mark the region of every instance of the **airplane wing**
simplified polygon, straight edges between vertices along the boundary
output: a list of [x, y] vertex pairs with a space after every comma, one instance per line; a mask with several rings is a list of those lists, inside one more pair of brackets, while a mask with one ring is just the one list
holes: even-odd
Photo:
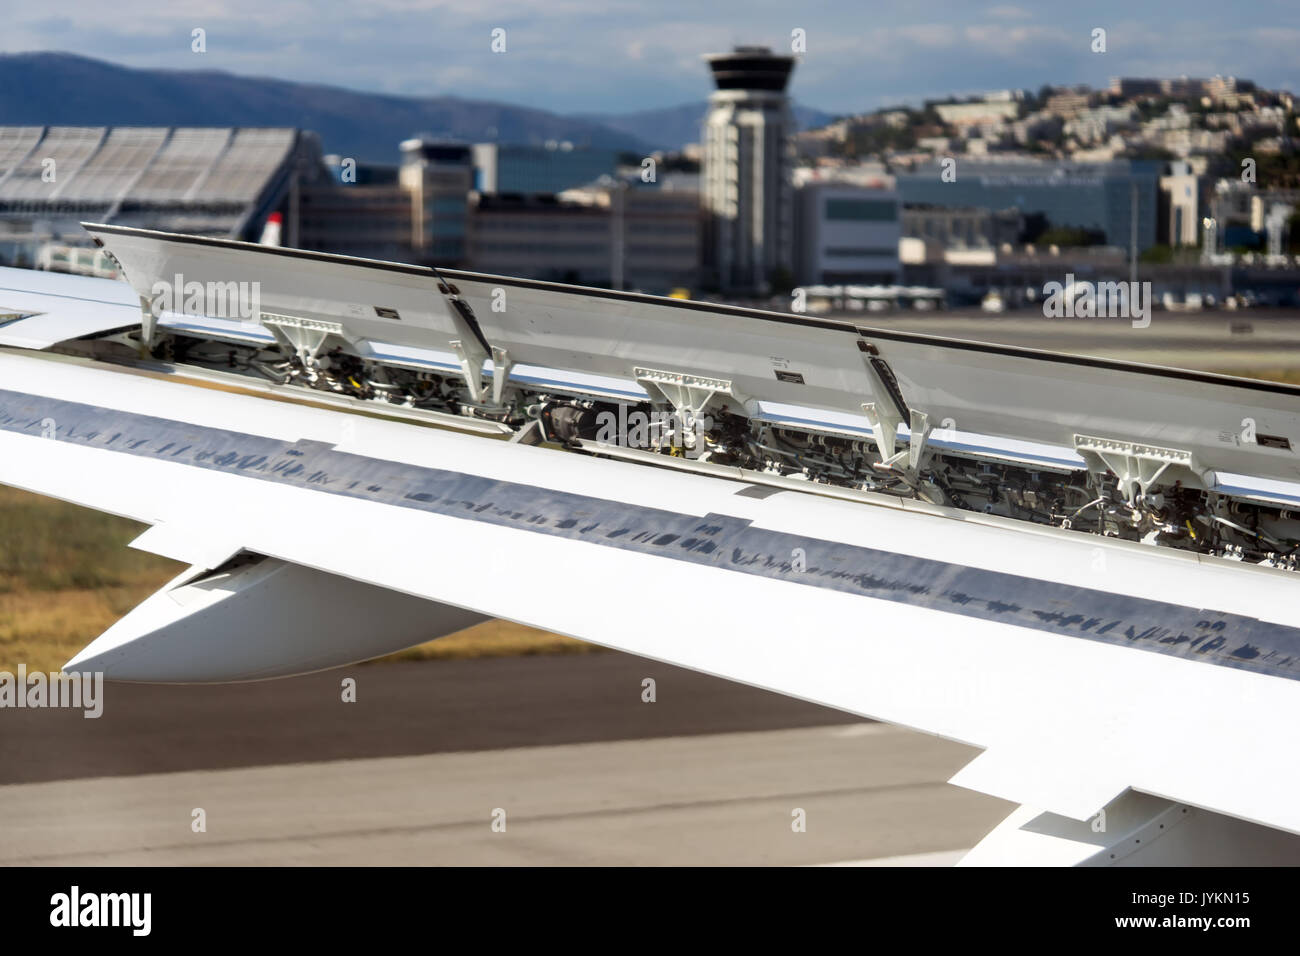
[[[0, 350], [0, 481], [150, 524], [134, 545], [192, 565], [65, 665], [122, 680], [191, 682], [265, 679], [366, 659], [496, 616], [961, 741], [983, 751], [952, 782], [1024, 804], [968, 857], [968, 863], [1272, 862], [1298, 859], [1300, 769], [1286, 756], [1300, 746], [1300, 644], [1287, 496], [1294, 493], [1297, 392], [1215, 377], [979, 349], [968, 345], [680, 302], [93, 226], [134, 285], [0, 270], [0, 341], [39, 348]], [[160, 275], [258, 284], [255, 316], [139, 307]], [[649, 448], [594, 438], [585, 413], [651, 405], [674, 412]], [[1082, 505], [1065, 521], [1026, 520], [1093, 476], [1074, 502], [1107, 490], [1107, 505]], [[1288, 447], [1220, 440], [1243, 418]], [[684, 446], [658, 440], [712, 415], [714, 433]], [[1125, 538], [1114, 522], [1149, 520], [1159, 507], [1165, 523]], [[1159, 414], [1126, 413], [1118, 396], [1140, 397]], [[852, 464], [853, 447], [875, 452], [866, 470]], [[994, 492], [968, 475], [1001, 476]]]

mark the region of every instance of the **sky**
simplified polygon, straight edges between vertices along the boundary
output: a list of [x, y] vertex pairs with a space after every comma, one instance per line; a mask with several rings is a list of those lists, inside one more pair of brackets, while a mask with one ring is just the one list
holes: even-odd
[[[405, 95], [446, 95], [503, 101], [563, 113], [636, 111], [700, 100], [712, 89], [701, 55], [746, 43], [790, 51], [795, 30], [802, 31], [806, 43], [790, 89], [796, 101], [834, 113], [847, 113], [952, 94], [1079, 83], [1105, 87], [1111, 76], [1237, 75], [1270, 87], [1300, 91], [1300, 4], [1293, 0], [1251, 0], [1236, 4], [1213, 0], [1112, 0], [982, 3], [977, 0], [915, 0], [903, 3], [858, 2], [766, 3], [756, 0], [202, 0], [160, 4], [155, 0], [63, 0], [58, 4], [14, 3], [1, 13], [0, 52], [65, 51], [134, 67], [220, 70]], [[205, 30], [206, 53], [192, 51], [193, 30]], [[1105, 52], [1093, 52], [1093, 31], [1105, 29]], [[493, 30], [504, 30], [504, 52], [493, 52]]]

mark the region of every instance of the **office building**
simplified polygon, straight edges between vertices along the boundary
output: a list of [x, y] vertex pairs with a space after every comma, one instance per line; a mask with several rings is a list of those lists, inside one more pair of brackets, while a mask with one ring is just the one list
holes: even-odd
[[666, 294], [676, 288], [694, 288], [698, 282], [701, 235], [701, 216], [698, 192], [630, 185], [608, 179], [557, 195], [476, 195], [471, 212], [471, 267], [474, 271]]
[[799, 186], [796, 193], [796, 280], [800, 285], [887, 284], [897, 282], [899, 277], [900, 204], [896, 192], [835, 181], [808, 181]]
[[1156, 243], [1157, 229], [1158, 181], [1164, 164], [1157, 161], [1122, 160], [1104, 163], [1041, 162], [1003, 162], [963, 160], [957, 164], [953, 181], [945, 181], [937, 164], [897, 176], [898, 191], [905, 206], [972, 207], [994, 210], [1016, 209], [1024, 216], [1042, 215], [1048, 226], [1099, 232], [1105, 244], [1129, 248], [1135, 210], [1138, 252]]
[[544, 145], [477, 144], [473, 146], [474, 189], [484, 194], [521, 193], [557, 193], [595, 181], [603, 175], [614, 175], [620, 161], [617, 150], [575, 147], [569, 142], [550, 142]]
[[401, 143], [402, 162], [399, 173], [400, 186], [408, 193], [410, 205], [410, 244], [417, 260], [453, 267], [463, 265], [467, 259], [468, 197], [473, 186], [474, 172], [472, 149], [468, 144], [414, 138]]

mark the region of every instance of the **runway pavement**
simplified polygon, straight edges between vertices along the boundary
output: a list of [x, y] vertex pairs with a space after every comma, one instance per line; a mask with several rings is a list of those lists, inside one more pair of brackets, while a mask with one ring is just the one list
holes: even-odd
[[[396, 663], [347, 668], [289, 681], [213, 687], [106, 686], [104, 717], [89, 721], [73, 710], [0, 712], [0, 863], [8, 864], [810, 864], [869, 860], [936, 865], [948, 864], [1010, 812], [1012, 806], [944, 783], [974, 752], [970, 748], [611, 651], [592, 655]], [[357, 703], [340, 700], [343, 676], [357, 678]], [[655, 678], [656, 702], [641, 700], [644, 677]], [[194, 831], [195, 809], [202, 809], [206, 832]], [[801, 810], [805, 831], [792, 827]]]

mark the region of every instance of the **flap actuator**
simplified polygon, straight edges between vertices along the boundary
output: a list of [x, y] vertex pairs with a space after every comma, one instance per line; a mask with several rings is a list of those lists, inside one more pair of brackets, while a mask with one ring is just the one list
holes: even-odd
[[[931, 430], [930, 416], [926, 413], [909, 407], [896, 377], [875, 346], [864, 339], [859, 339], [858, 346], [863, 356], [873, 395], [878, 396], [877, 401], [862, 404], [862, 408], [873, 433], [881, 459], [878, 469], [898, 473], [910, 484], [916, 484], [926, 451], [926, 443]], [[899, 429], [904, 423], [909, 429], [908, 447], [900, 451], [897, 447]]]

